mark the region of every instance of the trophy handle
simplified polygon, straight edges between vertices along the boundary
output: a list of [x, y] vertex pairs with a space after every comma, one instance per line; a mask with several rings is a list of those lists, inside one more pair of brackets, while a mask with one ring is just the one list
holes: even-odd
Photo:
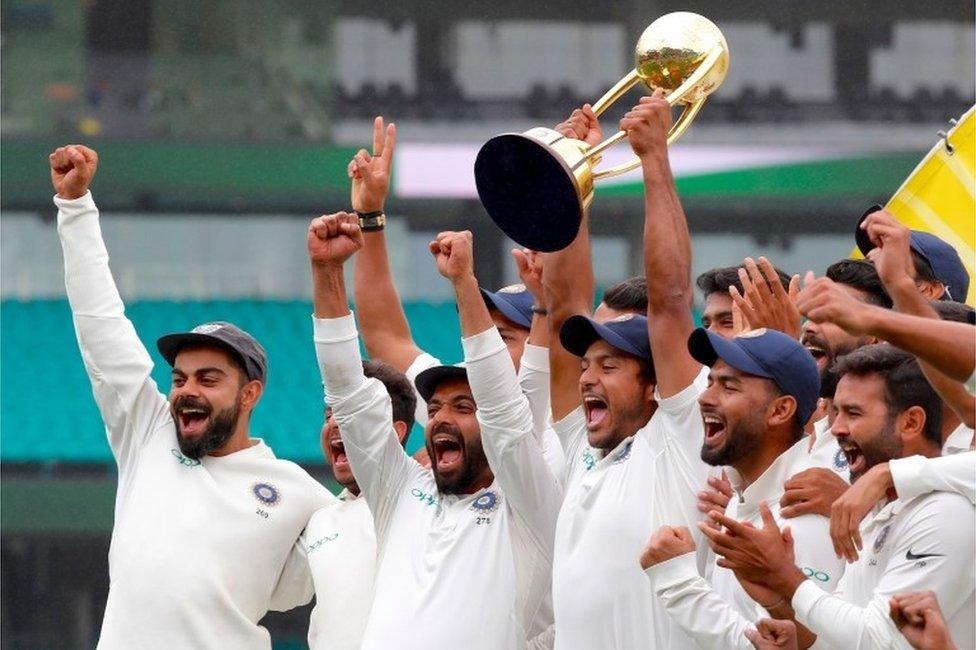
[[[714, 47], [694, 73], [665, 98], [672, 107], [679, 102], [686, 93], [704, 77], [719, 60], [724, 51], [721, 47]], [[667, 140], [668, 145], [680, 138], [695, 118], [707, 99], [707, 95], [687, 105], [669, 132]], [[594, 181], [619, 175], [640, 167], [640, 159], [635, 157], [630, 161], [604, 170], [594, 171], [593, 176]], [[595, 160], [602, 152], [626, 138], [626, 132], [622, 130], [586, 152], [586, 159]], [[629, 74], [601, 99], [601, 102], [609, 96], [631, 76]], [[616, 94], [615, 100], [635, 84], [631, 85]], [[636, 75], [636, 69], [632, 74]]]
[[636, 68], [635, 68], [619, 81], [591, 106], [594, 113], [599, 117], [611, 105], [619, 99], [638, 83], [640, 82], [640, 78]]

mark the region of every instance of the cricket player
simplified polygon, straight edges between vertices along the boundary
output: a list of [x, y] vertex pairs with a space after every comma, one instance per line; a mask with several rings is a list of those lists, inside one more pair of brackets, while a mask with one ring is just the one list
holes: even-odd
[[110, 272], [97, 209], [88, 188], [99, 164], [96, 152], [76, 144], [56, 149], [49, 158], [58, 211], [57, 226], [64, 256], [66, 288], [81, 353], [118, 469], [115, 521], [109, 555], [110, 586], [98, 647], [103, 650], [153, 648], [271, 649], [269, 632], [258, 624], [269, 610], [283, 611], [308, 602], [314, 592], [300, 537], [312, 513], [335, 498], [296, 464], [276, 458], [264, 441], [249, 437], [249, 419], [263, 392], [268, 368], [265, 352], [253, 337], [230, 323], [214, 322], [159, 339], [157, 348], [173, 369], [169, 397], [161, 393], [150, 375], [154, 364], [130, 322]]

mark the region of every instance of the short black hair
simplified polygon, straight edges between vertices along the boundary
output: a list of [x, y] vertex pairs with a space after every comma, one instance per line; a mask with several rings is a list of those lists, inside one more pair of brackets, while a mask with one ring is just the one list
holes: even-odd
[[925, 377], [918, 362], [914, 356], [889, 344], [872, 344], [860, 348], [840, 358], [834, 367], [839, 380], [847, 374], [858, 376], [879, 375], [883, 378], [885, 387], [885, 399], [890, 419], [914, 406], [920, 406], [925, 412], [926, 418], [924, 434], [926, 439], [941, 447], [942, 401]]
[[973, 314], [975, 310], [967, 304], [952, 301], [934, 300], [929, 303], [938, 314], [941, 320], [957, 322], [969, 324], [973, 324]]
[[392, 409], [393, 421], [402, 421], [406, 423], [408, 434], [414, 423], [417, 403], [417, 397], [413, 386], [405, 374], [400, 372], [392, 366], [384, 362], [375, 360], [363, 360], [363, 370], [366, 377], [372, 377], [381, 381], [384, 385], [392, 400]]
[[615, 284], [607, 289], [602, 296], [602, 302], [608, 307], [616, 311], [646, 314], [648, 307], [647, 285], [646, 278], [642, 276], [634, 276]]
[[[738, 274], [739, 269], [745, 268], [743, 265], [713, 268], [699, 275], [696, 280], [696, 284], [706, 298], [714, 293], [722, 293], [727, 295], [730, 287], [734, 286], [742, 294], [744, 290]], [[784, 289], [788, 291], [791, 277], [779, 268], [774, 267], [780, 282]]]
[[893, 304], [873, 264], [867, 260], [844, 259], [830, 265], [826, 270], [825, 276], [836, 283], [849, 286], [865, 294], [865, 302], [888, 309], [892, 308]]
[[943, 280], [936, 276], [930, 262], [915, 250], [911, 250], [911, 254], [913, 259], [913, 263], [916, 275], [915, 280], [944, 284]]

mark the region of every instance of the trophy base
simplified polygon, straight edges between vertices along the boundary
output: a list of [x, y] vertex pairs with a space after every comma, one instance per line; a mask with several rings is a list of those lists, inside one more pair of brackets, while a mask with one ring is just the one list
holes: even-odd
[[476, 184], [479, 196], [488, 214], [507, 236], [522, 246], [541, 252], [552, 252], [565, 248], [576, 238], [583, 215], [583, 207], [573, 170], [566, 163], [548, 144], [528, 135], [511, 133], [492, 137], [479, 151], [474, 167]]

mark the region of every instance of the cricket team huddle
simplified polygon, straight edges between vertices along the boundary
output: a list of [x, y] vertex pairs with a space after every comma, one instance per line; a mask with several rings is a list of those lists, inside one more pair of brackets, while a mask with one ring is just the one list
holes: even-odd
[[[158, 352], [173, 369], [168, 395], [152, 379], [153, 360], [124, 313], [90, 190], [99, 156], [84, 145], [61, 146], [50, 157], [67, 292], [81, 354], [119, 471], [110, 559], [110, 586], [98, 648], [271, 648], [264, 615], [314, 602], [307, 635], [311, 649], [618, 650], [701, 648], [976, 648], [976, 453], [974, 449], [976, 337], [967, 270], [953, 246], [932, 234], [908, 229], [879, 207], [852, 221], [853, 240], [866, 258], [836, 260], [822, 277], [787, 273], [761, 257], [692, 277], [691, 239], [667, 158], [671, 109], [659, 94], [643, 98], [620, 123], [643, 170], [644, 192], [643, 273], [596, 294], [586, 215], [574, 242], [560, 252], [512, 251], [522, 283], [491, 291], [478, 284], [470, 231], [441, 232], [429, 246], [433, 264], [455, 291], [464, 362], [446, 365], [416, 345], [394, 284], [383, 227], [397, 128], [375, 119], [372, 147], [350, 160], [351, 206], [311, 220], [306, 238], [313, 290], [312, 341], [324, 388], [321, 449], [342, 492], [337, 496], [249, 433], [250, 417], [274, 371], [263, 346], [236, 325], [218, 320], [158, 339]], [[591, 145], [602, 141], [601, 124], [588, 104], [554, 129]], [[413, 457], [404, 449], [415, 422], [424, 428], [424, 447]], [[696, 328], [694, 301], [705, 307]]]

